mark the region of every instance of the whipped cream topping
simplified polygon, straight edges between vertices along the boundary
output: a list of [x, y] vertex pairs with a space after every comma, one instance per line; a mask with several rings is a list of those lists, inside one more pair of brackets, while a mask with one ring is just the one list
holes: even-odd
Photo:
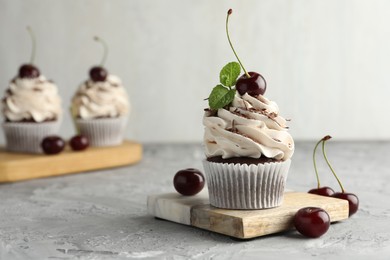
[[58, 90], [56, 85], [42, 76], [35, 78], [20, 78], [18, 77], [11, 81], [5, 93], [2, 104], [2, 111], [4, 116], [7, 121], [15, 122], [22, 121], [32, 121], [39, 122], [55, 120], [59, 119], [62, 113], [60, 96], [58, 94]]
[[294, 151], [294, 142], [291, 136], [287, 131], [286, 120], [279, 115], [279, 109], [276, 103], [269, 100], [261, 95], [254, 97], [247, 94], [241, 96], [237, 93], [229, 109], [221, 108], [214, 115], [211, 110], [207, 110], [204, 116], [203, 121], [205, 128], [204, 140], [206, 153], [206, 157], [221, 156], [225, 159], [233, 157], [244, 157], [259, 158], [262, 156], [284, 161], [290, 158]]
[[82, 119], [105, 118], [109, 117], [110, 118], [118, 117], [127, 115], [130, 109], [130, 105], [126, 91], [122, 84], [121, 80], [116, 76], [112, 75], [108, 75], [106, 81], [99, 82], [95, 82], [91, 80], [86, 81], [80, 85], [78, 90], [72, 100], [72, 113], [77, 117]]

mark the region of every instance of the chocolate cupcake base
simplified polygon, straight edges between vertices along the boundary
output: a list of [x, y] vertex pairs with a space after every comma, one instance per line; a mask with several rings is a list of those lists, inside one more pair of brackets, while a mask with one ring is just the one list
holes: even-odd
[[263, 209], [276, 207], [282, 204], [285, 186], [289, 168], [292, 160], [270, 162], [255, 164], [225, 163], [213, 162], [206, 159], [203, 162], [208, 188], [210, 204], [215, 207], [229, 209]]

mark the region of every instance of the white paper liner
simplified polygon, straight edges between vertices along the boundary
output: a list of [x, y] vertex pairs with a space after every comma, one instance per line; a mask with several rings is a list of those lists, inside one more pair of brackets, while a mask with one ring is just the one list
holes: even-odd
[[113, 146], [121, 144], [123, 141], [127, 124], [127, 117], [118, 117], [116, 118], [107, 118], [91, 119], [87, 120], [83, 119], [76, 119], [76, 125], [80, 132], [80, 134], [85, 135], [88, 139], [91, 146]]
[[254, 165], [256, 164], [246, 165], [247, 164], [220, 163], [210, 162], [203, 159], [203, 163], [208, 187], [210, 204], [218, 208], [235, 209], [265, 209], [279, 206], [282, 204], [285, 186], [289, 168], [292, 160], [287, 160], [283, 162], [276, 162]]
[[6, 144], [6, 150], [13, 152], [28, 153], [44, 153], [41, 147], [41, 143], [44, 138], [51, 135], [56, 135], [60, 129], [61, 121], [57, 119], [57, 121], [44, 122], [40, 123], [20, 122], [4, 122], [2, 125], [4, 131]]

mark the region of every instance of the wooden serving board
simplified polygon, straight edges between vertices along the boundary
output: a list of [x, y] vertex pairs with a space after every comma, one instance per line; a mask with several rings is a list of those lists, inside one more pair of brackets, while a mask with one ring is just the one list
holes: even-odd
[[33, 154], [11, 153], [4, 150], [4, 148], [0, 148], [0, 183], [5, 182], [12, 182], [36, 178], [46, 177], [74, 173], [121, 166], [132, 164], [141, 160], [142, 156], [142, 146], [138, 143], [130, 141], [124, 141], [121, 145], [109, 147], [90, 147], [84, 151], [72, 151], [68, 146], [62, 153], [55, 155]]
[[212, 231], [241, 239], [247, 239], [285, 231], [293, 228], [292, 218], [298, 210], [304, 207], [314, 206], [322, 208], [327, 211], [332, 222], [343, 220], [348, 218], [348, 202], [344, 200], [299, 192], [285, 192], [283, 204], [279, 207], [270, 209], [256, 210], [230, 210], [215, 208], [209, 204], [207, 190], [201, 193], [191, 197], [186, 197], [176, 193], [172, 193], [149, 196], [147, 201], [148, 213], [159, 218]]

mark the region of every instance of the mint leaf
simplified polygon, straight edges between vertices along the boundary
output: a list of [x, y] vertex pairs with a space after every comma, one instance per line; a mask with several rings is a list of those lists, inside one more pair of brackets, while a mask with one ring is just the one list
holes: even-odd
[[225, 106], [231, 103], [233, 100], [235, 96], [236, 90], [234, 89], [229, 89], [219, 84], [215, 87], [213, 89], [208, 99], [209, 105], [211, 109], [216, 110]]
[[231, 87], [235, 85], [237, 79], [241, 72], [241, 68], [238, 62], [231, 62], [229, 63], [223, 67], [220, 73], [220, 83], [226, 86]]

